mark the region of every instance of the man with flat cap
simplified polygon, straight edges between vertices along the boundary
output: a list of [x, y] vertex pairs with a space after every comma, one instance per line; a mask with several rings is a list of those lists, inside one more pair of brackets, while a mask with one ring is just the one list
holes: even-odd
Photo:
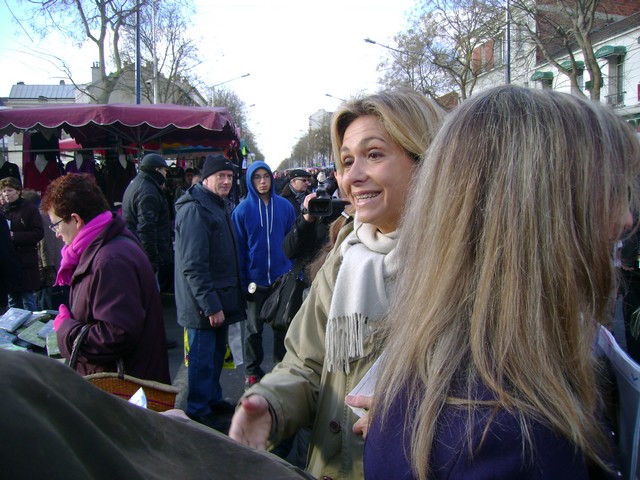
[[294, 208], [294, 212], [298, 218], [301, 213], [301, 206], [303, 203], [306, 196], [311, 193], [310, 188], [312, 175], [304, 169], [293, 169], [289, 174], [290, 181], [282, 188], [281, 196], [287, 199]]
[[138, 175], [131, 182], [125, 191], [123, 201], [123, 215], [127, 228], [139, 238], [145, 253], [151, 263], [156, 274], [172, 262], [173, 254], [171, 231], [171, 224], [169, 208], [163, 189], [168, 169], [168, 165], [162, 156], [152, 153], [144, 156], [140, 163]]
[[189, 349], [188, 358], [188, 392], [186, 413], [192, 419], [213, 428], [226, 432], [235, 407], [224, 400], [220, 379], [226, 348], [228, 326], [245, 318], [246, 305], [241, 285], [241, 276], [236, 238], [227, 198], [234, 183], [234, 165], [222, 155], [209, 155], [205, 160], [202, 172], [202, 183], [193, 184], [176, 203], [175, 236], [175, 287], [178, 324], [186, 329]]

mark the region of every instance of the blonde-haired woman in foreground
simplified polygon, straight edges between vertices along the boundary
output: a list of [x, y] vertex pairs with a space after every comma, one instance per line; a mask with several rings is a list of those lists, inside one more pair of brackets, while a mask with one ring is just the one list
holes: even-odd
[[417, 175], [403, 221], [399, 244], [398, 295], [392, 300], [388, 322], [386, 356], [373, 404], [364, 455], [365, 479], [516, 478], [592, 478], [615, 475], [608, 462], [611, 454], [600, 414], [601, 402], [596, 385], [598, 370], [592, 351], [598, 324], [607, 320], [616, 286], [612, 257], [614, 242], [631, 223], [630, 204], [636, 199], [640, 157], [639, 140], [622, 120], [600, 104], [564, 94], [506, 86], [477, 94], [454, 111], [434, 141]]

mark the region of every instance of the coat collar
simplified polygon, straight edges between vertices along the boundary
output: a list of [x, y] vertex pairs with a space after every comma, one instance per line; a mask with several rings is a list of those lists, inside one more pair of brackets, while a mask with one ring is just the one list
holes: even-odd
[[72, 283], [73, 285], [75, 279], [85, 275], [90, 269], [97, 252], [107, 243], [117, 236], [123, 235], [133, 240], [138, 244], [138, 240], [125, 228], [125, 222], [118, 216], [114, 214], [112, 221], [108, 224], [104, 230], [98, 234], [94, 240], [83, 253], [80, 259], [78, 266], [73, 274]]

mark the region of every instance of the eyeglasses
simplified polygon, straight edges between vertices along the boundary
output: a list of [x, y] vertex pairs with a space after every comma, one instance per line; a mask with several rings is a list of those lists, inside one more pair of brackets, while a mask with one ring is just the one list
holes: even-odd
[[63, 219], [61, 219], [61, 220], [53, 224], [49, 225], [49, 229], [55, 233], [58, 233], [59, 229], [59, 224], [65, 220]]
[[311, 180], [306, 178], [299, 177], [294, 179], [295, 180], [301, 181], [307, 183], [311, 183]]

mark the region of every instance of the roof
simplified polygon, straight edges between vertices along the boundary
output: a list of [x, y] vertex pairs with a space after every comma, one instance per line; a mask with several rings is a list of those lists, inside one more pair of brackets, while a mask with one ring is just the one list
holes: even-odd
[[75, 95], [76, 87], [73, 85], [60, 84], [56, 85], [28, 85], [20, 83], [11, 87], [9, 99], [38, 99], [42, 98], [49, 99], [68, 99], [75, 100]]

